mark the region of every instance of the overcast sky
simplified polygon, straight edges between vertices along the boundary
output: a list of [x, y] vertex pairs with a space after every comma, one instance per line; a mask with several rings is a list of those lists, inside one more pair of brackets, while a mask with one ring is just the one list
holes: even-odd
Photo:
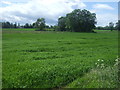
[[[118, 0], [110, 0], [107, 2], [103, 2], [106, 0], [88, 0], [84, 0], [84, 2], [81, 0], [1, 0], [0, 3], [0, 15], [2, 15], [2, 17], [0, 17], [0, 22], [3, 21], [9, 21], [15, 23], [13, 22], [18, 22], [22, 24], [28, 23], [32, 23], [36, 21], [37, 18], [41, 18], [41, 17], [45, 18], [47, 24], [52, 25], [58, 24], [57, 23], [57, 21], [60, 16], [64, 16], [68, 13], [69, 13], [75, 9], [86, 9], [94, 13], [96, 13], [97, 19], [97, 26], [104, 26], [108, 25], [109, 22], [117, 22], [118, 16]], [[95, 2], [90, 2], [93, 1]]]

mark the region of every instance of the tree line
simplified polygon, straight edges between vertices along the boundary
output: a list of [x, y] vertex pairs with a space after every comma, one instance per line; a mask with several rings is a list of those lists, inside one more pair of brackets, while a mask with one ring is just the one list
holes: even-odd
[[[23, 24], [25, 25], [20, 25], [20, 23], [16, 23], [15, 21], [15, 23], [11, 23], [7, 21], [8, 22], [0, 22], [1, 25], [2, 23], [2, 28], [36, 28], [35, 23], [29, 24], [30, 23]], [[51, 25], [50, 26], [45, 24], [45, 28], [49, 28], [50, 29], [55, 27]], [[39, 19], [41, 19], [40, 17]], [[44, 28], [43, 27], [43, 29], [44, 29]]]
[[59, 18], [58, 19], [58, 24], [53, 26], [52, 25], [50, 26], [46, 25], [45, 22], [45, 18], [38, 18], [37, 21], [31, 24], [27, 23], [24, 25], [20, 25], [20, 23], [15, 23], [17, 22], [13, 23], [7, 22], [2, 22], [2, 28], [36, 28], [36, 30], [46, 30], [46, 28], [48, 29], [52, 29], [58, 31], [64, 31], [79, 32], [93, 32], [93, 29], [104, 30], [117, 30], [119, 29], [120, 31], [120, 20], [115, 24], [112, 22], [110, 22], [108, 26], [102, 27], [100, 26], [96, 27], [95, 24], [97, 23], [96, 20], [96, 15], [95, 13], [91, 13], [91, 12], [85, 9], [81, 10], [82, 9], [76, 9], [74, 10], [70, 13], [66, 14], [66, 16], [62, 16]]
[[15, 21], [15, 23], [11, 23], [7, 21], [8, 22], [2, 22], [2, 28], [33, 28], [32, 24], [25, 23], [27, 24], [24, 25], [20, 25], [20, 23], [16, 23]]
[[26, 23], [25, 25], [20, 25], [20, 23], [15, 23], [17, 22], [13, 23], [7, 22], [2, 22], [2, 28], [33, 28], [33, 25], [31, 24]]
[[119, 25], [120, 27], [120, 19], [118, 22], [114, 24], [113, 22], [110, 22], [109, 25], [103, 27], [101, 26], [96, 27], [95, 29], [100, 30], [112, 30], [110, 31], [114, 30], [118, 30], [119, 27], [120, 29]]

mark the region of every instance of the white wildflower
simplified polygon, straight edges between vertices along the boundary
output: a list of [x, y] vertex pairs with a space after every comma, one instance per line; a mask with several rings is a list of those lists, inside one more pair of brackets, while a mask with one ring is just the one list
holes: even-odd
[[100, 59], [97, 60], [100, 61]]
[[97, 65], [97, 63], [94, 64]]
[[99, 67], [99, 64], [96, 66]]
[[104, 66], [103, 62], [101, 65], [102, 66]]
[[104, 64], [101, 64], [101, 68], [104, 68]]
[[118, 62], [118, 59], [115, 59], [116, 62]]

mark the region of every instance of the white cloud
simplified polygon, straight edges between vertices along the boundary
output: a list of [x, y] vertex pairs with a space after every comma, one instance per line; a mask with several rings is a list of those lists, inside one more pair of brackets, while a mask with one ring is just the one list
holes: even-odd
[[105, 26], [109, 24], [109, 22], [111, 22], [116, 23], [118, 20], [118, 14], [107, 12], [102, 13], [104, 12], [102, 11], [97, 10], [99, 9], [91, 9], [93, 10], [88, 10], [92, 13], [96, 13], [97, 22], [96, 26]]
[[103, 9], [114, 10], [114, 8], [106, 4], [97, 4], [93, 5], [93, 8], [96, 9]]
[[[113, 22], [116, 23], [118, 19], [118, 14], [116, 13], [117, 11], [117, 9], [115, 13], [115, 10], [113, 14], [113, 12], [114, 8], [106, 4], [95, 4], [95, 6], [94, 4], [92, 8], [94, 9], [90, 10], [92, 13], [96, 13], [97, 22], [97, 26], [105, 26], [109, 24], [109, 22]], [[108, 10], [110, 11], [107, 11]]]
[[96, 10], [92, 9], [94, 10], [88, 10], [92, 13], [96, 13]]
[[67, 13], [71, 12], [73, 10], [73, 6], [76, 6], [78, 8], [83, 8], [87, 6], [79, 0], [32, 0], [25, 3], [12, 3], [11, 5], [4, 7], [0, 7], [0, 14], [2, 14], [2, 18], [0, 20], [5, 21], [18, 22], [27, 23], [25, 22], [31, 23], [35, 21], [36, 21], [37, 18], [44, 17], [46, 19], [46, 23], [51, 24], [55, 24], [53, 23], [57, 22], [58, 17], [61, 16], [65, 15]]
[[109, 24], [109, 22], [111, 22], [116, 23], [118, 19], [118, 15], [110, 13], [105, 13], [107, 14], [98, 14], [96, 15], [97, 19], [97, 26], [105, 26]]
[[0, 1], [1, 4], [4, 4], [11, 5], [12, 3], [8, 1]]
[[75, 0], [75, 2], [74, 2], [78, 7], [79, 8], [85, 8], [87, 6], [82, 2], [80, 1], [82, 0]]
[[119, 0], [82, 0], [80, 1], [87, 2], [119, 2]]
[[[0, 15], [2, 15], [2, 17], [0, 17], [0, 21], [9, 21], [15, 23], [13, 22], [18, 22], [22, 24], [28, 23], [32, 23], [36, 21], [38, 17], [39, 18], [41, 18], [42, 17], [46, 19], [46, 23], [49, 24], [55, 24], [57, 23], [57, 19], [61, 16], [65, 16], [67, 12], [68, 13], [72, 11], [72, 10], [80, 8], [81, 9], [83, 9], [87, 7], [85, 3], [81, 2], [81, 0], [27, 0], [27, 2], [23, 3], [16, 3], [12, 2], [16, 0], [14, 0], [9, 0], [12, 4], [9, 3], [9, 5], [4, 7], [0, 7]], [[97, 15], [98, 26], [99, 25], [105, 25], [112, 21], [113, 22], [117, 21], [117, 15], [116, 15], [109, 13], [105, 12], [104, 14], [100, 14], [102, 8], [102, 10], [108, 10], [108, 9], [113, 11], [114, 8], [113, 8], [106, 4], [97, 4], [93, 6], [93, 10], [89, 10], [93, 13], [96, 13]], [[20, 0], [19, 2], [22, 1], [24, 0]]]

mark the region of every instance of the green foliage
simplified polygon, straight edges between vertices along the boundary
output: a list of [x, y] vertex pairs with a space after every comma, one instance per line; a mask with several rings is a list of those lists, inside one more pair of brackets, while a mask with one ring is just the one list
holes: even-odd
[[[39, 31], [41, 32], [31, 31], [7, 30], [3, 30], [3, 42], [2, 47], [3, 45], [2, 67], [3, 71], [2, 72], [3, 75], [2, 80], [3, 84], [3, 88], [51, 88], [64, 87], [75, 81], [77, 78], [82, 77], [92, 69], [96, 68], [96, 64], [95, 64], [98, 59], [102, 60], [103, 59], [104, 60], [104, 64], [110, 67], [114, 65], [115, 61], [114, 61], [118, 53], [117, 40], [118, 35], [117, 32], [113, 31], [114, 32], [106, 31], [100, 31], [96, 34], [97, 33], [87, 33], [65, 32], [45, 32]], [[93, 82], [91, 86], [92, 87], [93, 87], [97, 84], [95, 83], [97, 82]], [[106, 82], [110, 82], [108, 81], [112, 79], [106, 79]], [[94, 78], [94, 81], [98, 79]], [[114, 83], [111, 87], [114, 87]], [[108, 87], [109, 87], [109, 83], [108, 85], [107, 83]]]
[[93, 30], [95, 28], [96, 20], [96, 14], [94, 13], [92, 13], [84, 9], [85, 10], [76, 9], [70, 13], [67, 14], [66, 17], [60, 17], [58, 20], [58, 25], [60, 30], [62, 31], [66, 31], [66, 30], [70, 31], [81, 32], [92, 32], [92, 28]]

